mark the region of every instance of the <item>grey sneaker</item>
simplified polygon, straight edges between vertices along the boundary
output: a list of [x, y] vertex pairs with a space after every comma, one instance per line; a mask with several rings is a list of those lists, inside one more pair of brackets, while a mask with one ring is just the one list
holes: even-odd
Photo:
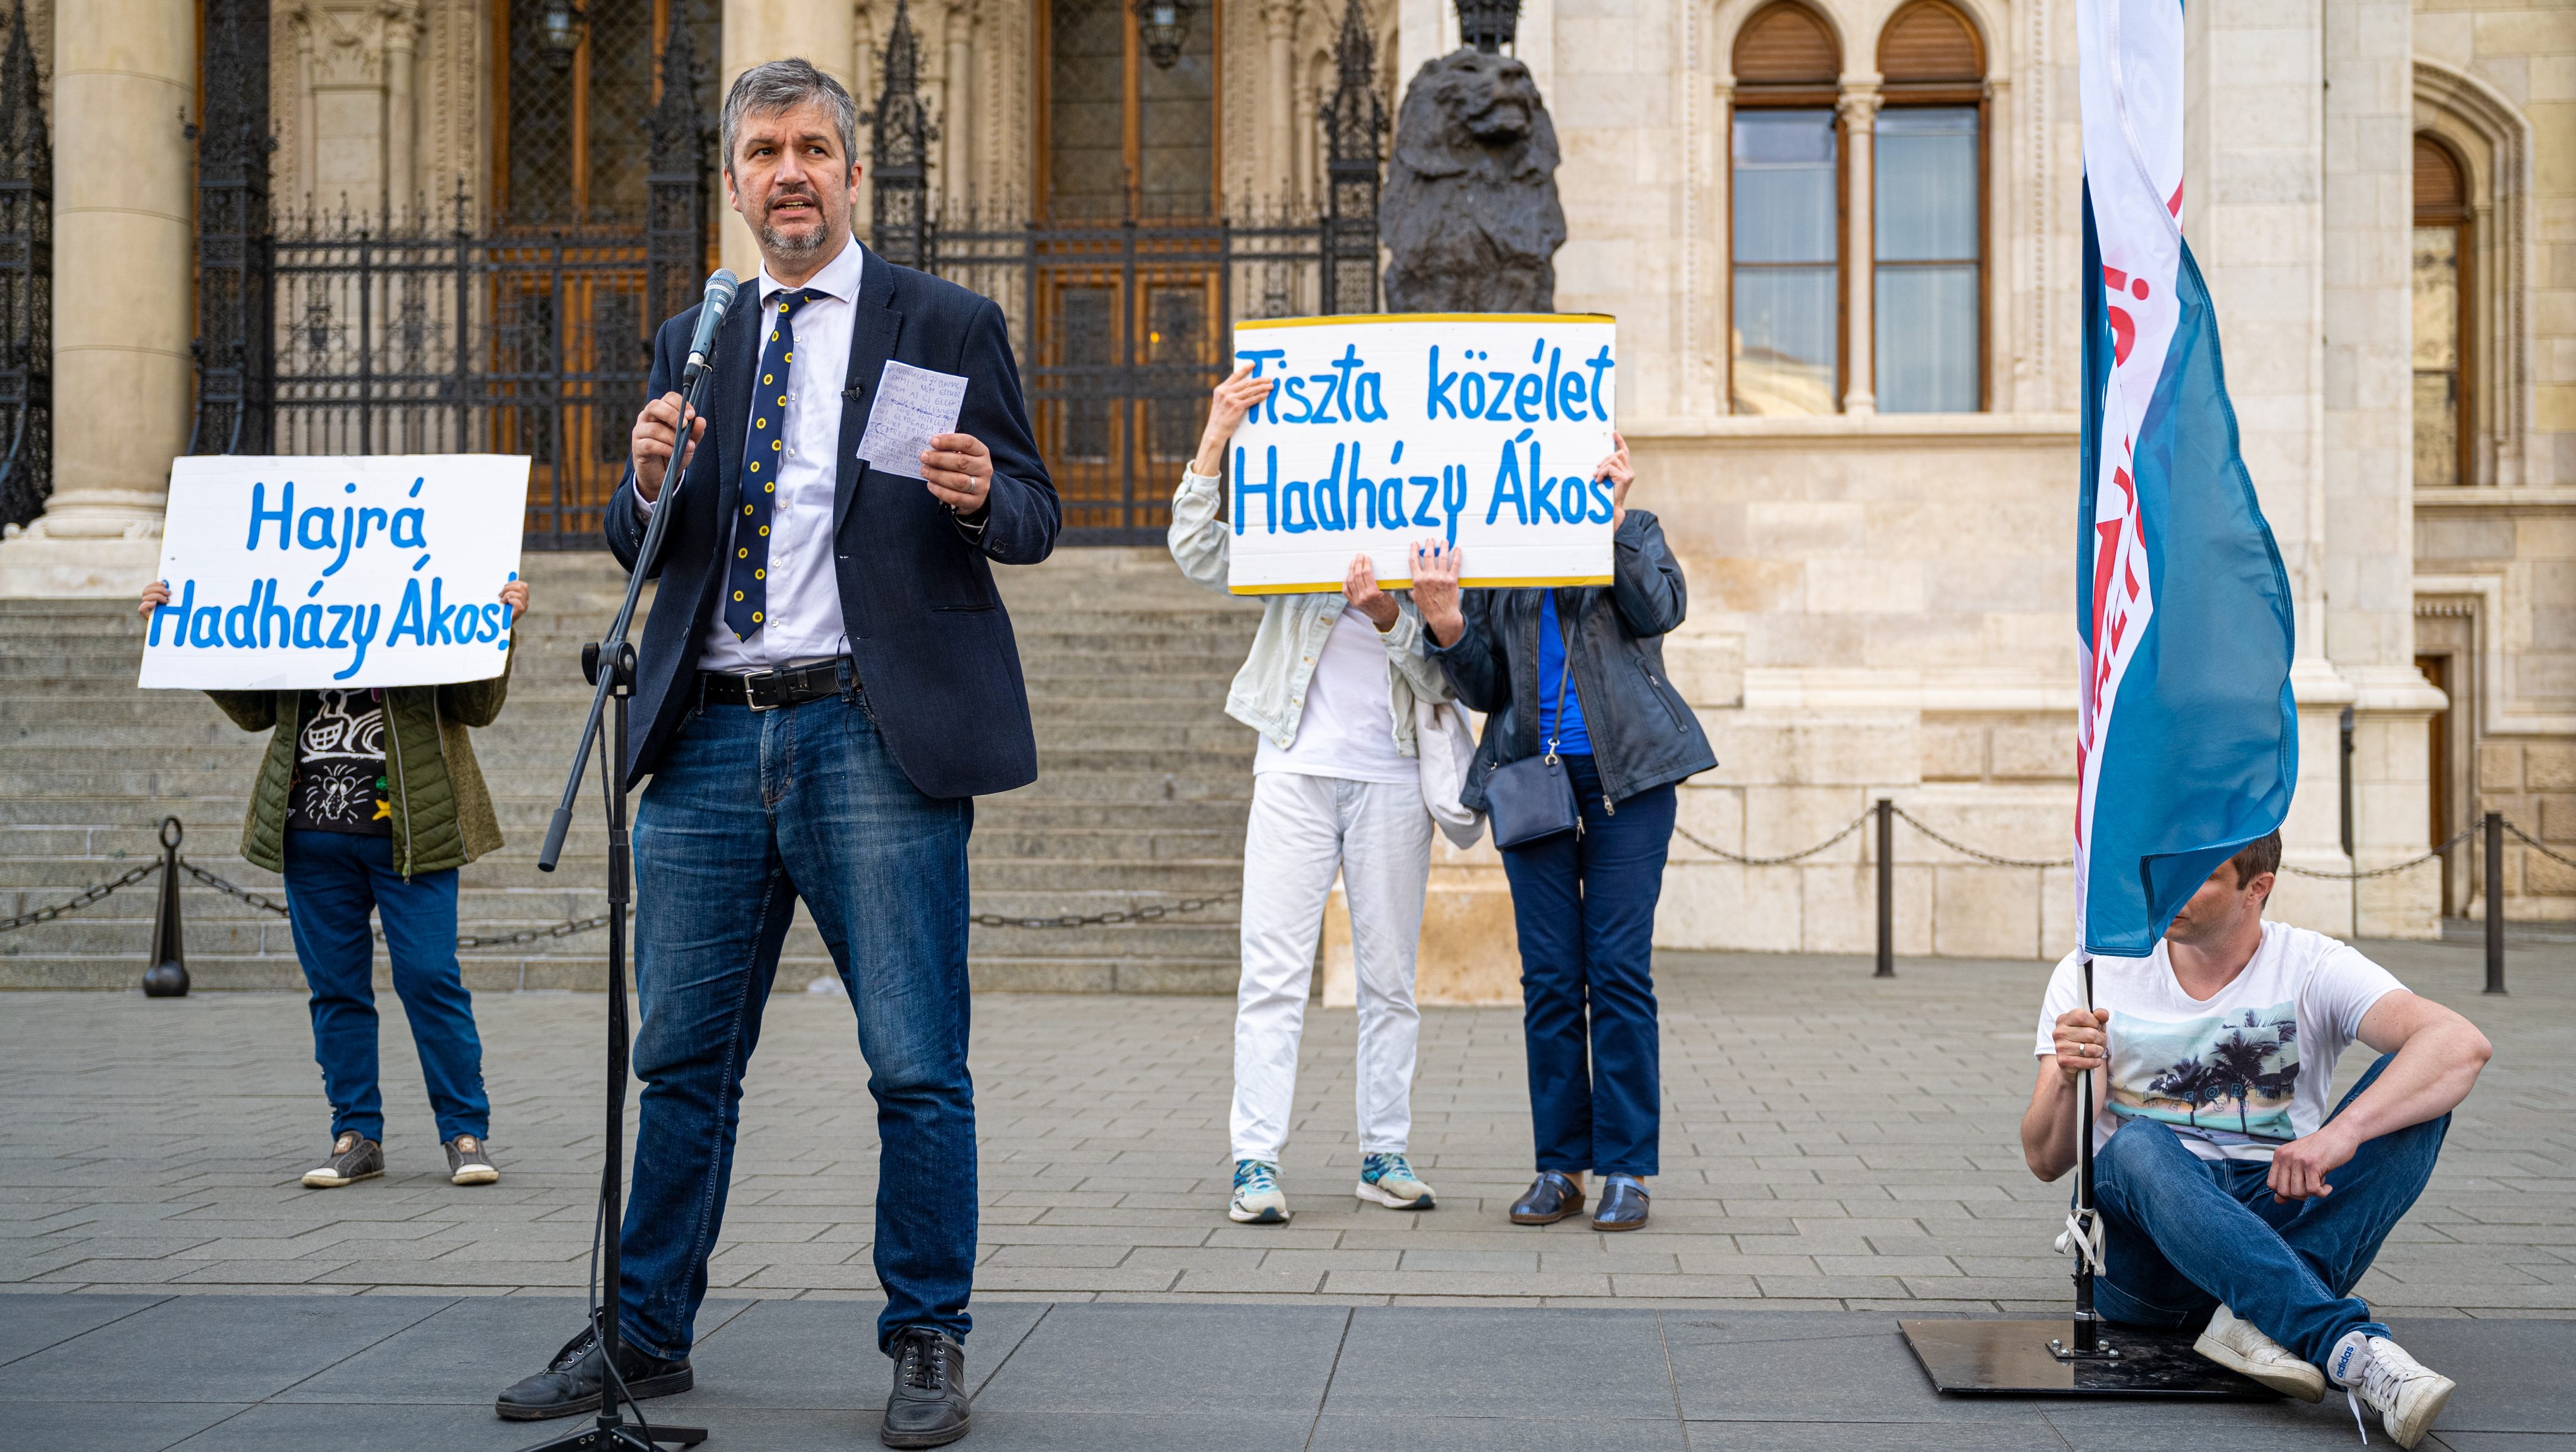
[[381, 1144], [352, 1130], [343, 1132], [337, 1137], [325, 1162], [303, 1174], [301, 1183], [308, 1188], [342, 1187], [363, 1179], [379, 1177], [384, 1173], [385, 1163]]
[[444, 1143], [452, 1183], [461, 1186], [494, 1184], [500, 1176], [489, 1157], [486, 1143], [479, 1136], [464, 1134]]

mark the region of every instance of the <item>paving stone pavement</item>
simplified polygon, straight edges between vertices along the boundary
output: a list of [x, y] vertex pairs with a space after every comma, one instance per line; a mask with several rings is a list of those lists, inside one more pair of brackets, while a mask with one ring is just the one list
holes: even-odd
[[[968, 1346], [975, 1428], [959, 1452], [1246, 1448], [1323, 1452], [1555, 1452], [1571, 1446], [1764, 1452], [2063, 1452], [2099, 1446], [2223, 1445], [2342, 1452], [2357, 1443], [2343, 1400], [2212, 1405], [1939, 1398], [1928, 1386], [1884, 1313], [1336, 1306], [1311, 1301], [1260, 1305], [999, 1303], [982, 1308]], [[8, 1446], [50, 1452], [252, 1452], [324, 1446], [368, 1452], [523, 1448], [582, 1423], [501, 1423], [489, 1399], [579, 1319], [578, 1302], [557, 1298], [180, 1296], [152, 1293], [0, 1297], [0, 1424]], [[845, 1302], [722, 1299], [705, 1307], [692, 1392], [644, 1404], [648, 1417], [709, 1429], [709, 1452], [872, 1448], [890, 1371], [870, 1350], [872, 1308]], [[2414, 1352], [2460, 1377], [2430, 1452], [2563, 1452], [2576, 1442], [2576, 1414], [2563, 1388], [2576, 1322], [2397, 1319], [2391, 1328]]]
[[[2067, 1267], [2049, 1248], [2066, 1192], [2028, 1177], [2014, 1139], [2032, 1073], [2027, 1045], [2046, 965], [1909, 959], [1885, 982], [1861, 958], [1665, 954], [1659, 962], [1666, 1110], [1652, 1226], [1605, 1236], [1580, 1223], [1512, 1228], [1505, 1212], [1531, 1171], [1517, 1011], [1425, 1010], [1412, 1147], [1441, 1207], [1409, 1216], [1356, 1202], [1349, 1010], [1311, 1010], [1285, 1180], [1298, 1214], [1288, 1227], [1236, 1227], [1224, 1219], [1231, 1004], [1223, 999], [987, 994], [975, 999], [982, 1208], [978, 1299], [1291, 1301], [1376, 1305], [1516, 1305], [1990, 1312], [2063, 1307]], [[464, 1190], [447, 1183], [397, 1000], [381, 992], [391, 1173], [345, 1190], [303, 1191], [295, 1180], [326, 1142], [327, 1116], [298, 995], [205, 993], [180, 1002], [98, 993], [17, 993], [0, 1004], [0, 1287], [28, 1291], [573, 1294], [585, 1281], [596, 1179], [602, 997], [487, 993], [478, 998], [501, 1184]], [[2498, 1058], [2458, 1118], [2431, 1189], [2397, 1230], [2361, 1291], [2395, 1315], [2576, 1316], [2576, 1117], [2564, 1063], [2576, 1033], [2576, 951], [2517, 952], [2510, 998], [2482, 998], [2476, 948], [2383, 943], [2371, 949], [2412, 985], [2469, 1013], [2498, 1044]], [[777, 995], [751, 1072], [734, 1190], [710, 1280], [718, 1295], [870, 1299], [876, 1136], [849, 1009], [837, 995]]]

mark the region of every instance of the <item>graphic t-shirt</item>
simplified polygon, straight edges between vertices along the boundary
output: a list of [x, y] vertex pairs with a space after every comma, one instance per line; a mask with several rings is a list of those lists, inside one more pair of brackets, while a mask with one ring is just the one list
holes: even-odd
[[1265, 734], [1258, 740], [1254, 773], [1283, 772], [1354, 781], [1398, 784], [1418, 781], [1419, 765], [1396, 749], [1390, 695], [1392, 666], [1383, 637], [1365, 614], [1347, 605], [1337, 618], [1309, 680], [1296, 734], [1289, 747], [1280, 748]]
[[386, 723], [382, 703], [371, 690], [322, 690], [314, 714], [298, 736], [295, 787], [290, 797], [288, 828], [389, 836], [391, 821], [384, 742]]
[[[2333, 1069], [2373, 1004], [2403, 984], [2349, 945], [2312, 931], [2266, 921], [2260, 946], [2244, 971], [2205, 1003], [2185, 995], [2170, 966], [2169, 946], [2161, 941], [2146, 959], [2095, 956], [2093, 1007], [2110, 1010], [2108, 1091], [2094, 1127], [2096, 1149], [2129, 1117], [2167, 1123], [2200, 1158], [2269, 1160], [2277, 1146], [2316, 1131], [2330, 1111]], [[2053, 1053], [2055, 1021], [2083, 1004], [2079, 955], [2071, 954], [2055, 968], [2039, 1015], [2035, 1054]]]

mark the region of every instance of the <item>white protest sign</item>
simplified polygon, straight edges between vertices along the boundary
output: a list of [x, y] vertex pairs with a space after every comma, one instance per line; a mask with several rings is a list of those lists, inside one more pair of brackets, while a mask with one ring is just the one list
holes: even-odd
[[1610, 451], [1616, 392], [1614, 319], [1598, 314], [1414, 314], [1248, 321], [1236, 325], [1234, 362], [1281, 381], [1238, 431], [1230, 449], [1230, 590], [1241, 595], [1338, 589], [1354, 554], [1368, 552], [1382, 586], [1409, 585], [1411, 543], [1435, 534], [1463, 550], [1464, 583], [1475, 587], [1604, 584], [1611, 580], [1613, 507], [1608, 484], [1591, 478], [1596, 463]]
[[148, 624], [139, 684], [146, 688], [287, 689], [441, 684], [491, 678], [506, 666], [511, 610], [497, 599], [503, 585], [517, 578], [530, 462], [526, 455], [195, 457], [173, 461], [160, 570], [172, 598]]

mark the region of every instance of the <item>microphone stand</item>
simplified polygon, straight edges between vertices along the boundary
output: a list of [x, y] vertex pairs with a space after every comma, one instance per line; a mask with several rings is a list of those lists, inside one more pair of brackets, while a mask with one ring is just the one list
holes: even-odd
[[599, 1305], [595, 1325], [603, 1358], [601, 1406], [593, 1424], [531, 1446], [524, 1452], [656, 1452], [659, 1442], [693, 1447], [709, 1436], [704, 1428], [627, 1424], [619, 1407], [624, 1385], [617, 1369], [620, 1348], [623, 1120], [628, 1072], [629, 1034], [625, 977], [631, 878], [625, 761], [637, 655], [627, 636], [644, 581], [653, 573], [693, 451], [688, 434], [713, 371], [711, 362], [687, 382], [674, 466], [667, 471], [663, 495], [646, 526], [623, 601], [602, 641], [583, 646], [583, 669], [596, 691], [538, 862], [541, 871], [555, 871], [571, 822], [572, 810], [605, 714], [609, 718], [612, 744], [603, 744], [601, 764], [608, 840], [608, 995], [604, 1159], [600, 1191]]

